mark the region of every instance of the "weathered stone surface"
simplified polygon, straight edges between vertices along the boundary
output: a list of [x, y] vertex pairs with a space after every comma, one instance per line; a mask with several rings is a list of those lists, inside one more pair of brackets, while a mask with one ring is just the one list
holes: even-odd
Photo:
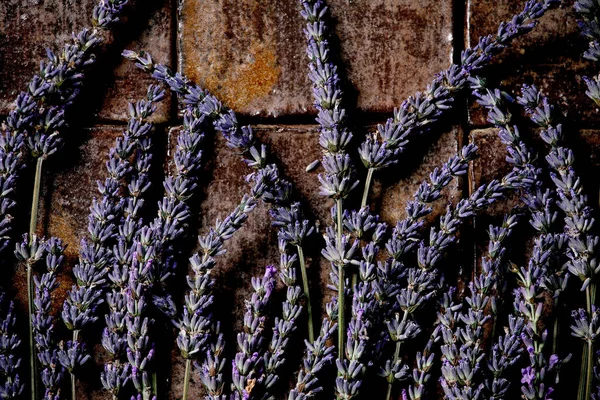
[[[566, 58], [561, 65], [519, 65], [514, 68], [506, 69], [501, 65], [495, 66], [490, 73], [490, 87], [498, 87], [514, 96], [520, 95], [522, 84], [533, 84], [540, 88], [561, 113], [565, 114], [568, 122], [586, 126], [600, 121], [600, 111], [593, 101], [586, 96], [587, 87], [582, 79], [582, 76], [594, 76], [596, 67], [595, 63], [574, 61]], [[490, 125], [486, 120], [488, 111], [472, 100], [469, 110], [469, 123], [476, 126]], [[523, 109], [515, 108], [517, 114]]]
[[[399, 164], [381, 173], [380, 179], [375, 182], [374, 199], [375, 209], [381, 210], [382, 218], [392, 226], [398, 221], [406, 217], [406, 203], [414, 199], [414, 195], [422, 181], [429, 179], [429, 175], [435, 168], [440, 167], [447, 159], [458, 151], [458, 143], [460, 131], [455, 128], [440, 135], [427, 138], [426, 151], [420, 151], [413, 145], [409, 145]], [[444, 189], [442, 198], [433, 204], [433, 212], [427, 219], [429, 223], [433, 223], [445, 210], [448, 204], [455, 204], [462, 195], [460, 179], [454, 179], [446, 189]]]
[[[233, 2], [229, 0], [184, 0], [182, 8], [181, 30], [178, 37], [181, 42], [181, 71], [210, 90], [228, 105], [245, 114], [279, 115], [304, 113], [312, 107], [310, 84], [306, 76], [307, 68], [303, 30], [304, 25], [295, 0], [257, 2], [252, 0]], [[447, 0], [416, 2], [405, 0], [387, 0], [348, 2], [344, 0], [335, 0], [328, 3], [335, 22], [335, 32], [339, 38], [343, 63], [342, 71], [346, 71], [356, 93], [348, 93], [352, 99], [356, 95], [358, 108], [366, 111], [387, 112], [415, 91], [424, 89], [435, 73], [449, 65], [452, 49], [452, 2]]]
[[[7, 113], [18, 93], [23, 90], [39, 67], [39, 62], [45, 58], [45, 47], [56, 51], [61, 49], [64, 43], [69, 41], [72, 32], [91, 25], [91, 12], [96, 1], [86, 0], [74, 2], [66, 0], [25, 1], [15, 0], [0, 1], [0, 115]], [[168, 0], [154, 0], [137, 5], [145, 7], [143, 11], [138, 11], [133, 17], [125, 18], [131, 22], [127, 27], [127, 31], [120, 30], [114, 46], [108, 46], [109, 54], [103, 53], [98, 57], [99, 65], [94, 68], [95, 78], [88, 83], [95, 93], [87, 93], [94, 107], [100, 107], [98, 118], [112, 120], [126, 120], [126, 101], [144, 98], [150, 78], [135, 69], [131, 63], [121, 60], [119, 54], [123, 47], [150, 51], [157, 60], [169, 64], [172, 58], [173, 40], [171, 4]], [[170, 106], [167, 100], [159, 109], [154, 118], [158, 121], [165, 121], [169, 116]], [[103, 103], [97, 100], [104, 95]]]
[[[586, 86], [580, 77], [594, 75], [598, 71], [595, 63], [582, 59], [582, 53], [587, 47], [587, 41], [580, 36], [573, 10], [573, 1], [564, 1], [560, 8], [552, 10], [542, 17], [538, 26], [530, 33], [516, 41], [495, 58], [491, 66], [485, 69], [484, 75], [488, 80], [490, 87], [500, 87], [512, 94], [519, 94], [521, 84], [534, 84], [541, 88], [551, 99], [572, 120], [590, 122], [599, 121], [597, 106], [585, 96]], [[474, 46], [480, 36], [495, 33], [499, 22], [509, 19], [522, 8], [525, 3], [505, 0], [491, 3], [484, 0], [474, 0], [467, 3], [467, 25], [466, 30], [467, 46]], [[472, 104], [469, 110], [469, 122], [478, 127], [486, 124], [486, 116], [481, 107]]]
[[[505, 62], [515, 58], [526, 59], [538, 64], [549, 63], [559, 63], [559, 56], [564, 56], [566, 51], [573, 55], [579, 55], [576, 47], [587, 46], [578, 36], [578, 30], [572, 9], [573, 0], [565, 0], [559, 8], [551, 10], [539, 20], [540, 22], [534, 30], [516, 41], [497, 58], [497, 62]], [[466, 30], [465, 35], [467, 47], [476, 45], [480, 37], [496, 33], [501, 22], [510, 21], [514, 15], [522, 11], [525, 3], [521, 1], [503, 0], [491, 2], [484, 0], [471, 0], [466, 3]]]

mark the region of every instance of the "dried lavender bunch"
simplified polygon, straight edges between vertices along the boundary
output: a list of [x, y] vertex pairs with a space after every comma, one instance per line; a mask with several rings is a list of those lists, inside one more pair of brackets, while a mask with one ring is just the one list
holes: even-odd
[[[564, 146], [564, 139], [562, 129], [562, 124], [556, 122], [556, 114], [554, 108], [535, 86], [524, 86], [519, 100], [520, 104], [524, 106], [532, 121], [542, 128], [540, 136], [551, 148], [546, 160], [553, 171], [551, 177], [555, 185], [560, 200], [557, 204], [565, 214], [565, 231], [568, 247], [566, 253], [569, 260], [565, 265], [570, 273], [580, 278], [583, 282], [581, 290], [586, 292], [586, 311], [591, 315], [592, 309], [596, 304], [596, 283], [600, 270], [597, 266], [597, 260], [595, 254], [595, 248], [599, 238], [591, 233], [595, 221], [591, 215], [592, 209], [587, 204], [587, 197], [583, 192], [581, 182], [573, 167], [575, 159], [573, 151]], [[591, 361], [586, 358], [593, 354], [593, 349], [588, 351], [584, 350], [580, 378], [580, 386], [578, 395], [580, 399], [589, 398], [592, 389], [591, 384], [592, 375]], [[588, 348], [592, 344], [587, 342]]]
[[[385, 365], [389, 365], [399, 367], [400, 346], [414, 339], [421, 329], [415, 317], [416, 313], [427, 305], [436, 295], [441, 288], [440, 273], [437, 268], [446, 249], [457, 241], [455, 234], [463, 220], [472, 216], [504, 196], [508, 190], [514, 189], [520, 186], [525, 178], [512, 172], [499, 181], [492, 181], [479, 187], [469, 198], [461, 200], [454, 209], [448, 207], [447, 212], [440, 219], [440, 226], [439, 231], [432, 227], [428, 242], [420, 241], [417, 256], [417, 265], [407, 267], [404, 273], [406, 277], [406, 284], [400, 287], [394, 307], [396, 315], [395, 322], [389, 325], [390, 337], [396, 344], [396, 351], [392, 360], [386, 360]], [[411, 400], [420, 399], [424, 392], [423, 382], [418, 382], [419, 389]], [[385, 376], [391, 381], [390, 386], [394, 384], [395, 374]], [[426, 378], [422, 371], [417, 375], [421, 381]], [[402, 321], [398, 318], [402, 311]], [[430, 356], [431, 349], [429, 349], [427, 360]], [[400, 373], [399, 378], [404, 378]]]
[[[369, 214], [367, 206], [358, 211], [346, 212], [344, 217], [346, 229], [355, 236], [355, 240], [361, 241], [371, 236], [371, 240], [366, 243], [361, 251], [362, 259], [357, 260], [360, 280], [354, 287], [351, 316], [347, 333], [347, 343], [344, 353], [345, 359], [337, 362], [339, 376], [336, 383], [336, 389], [339, 397], [352, 398], [358, 394], [358, 390], [365, 368], [365, 363], [372, 362], [381, 356], [382, 348], [390, 337], [381, 335], [377, 332], [389, 330], [395, 335], [400, 320], [395, 321], [395, 328], [384, 322], [393, 312], [387, 306], [389, 301], [394, 298], [398, 290], [397, 282], [403, 266], [399, 260], [400, 254], [384, 263], [375, 261], [387, 229], [386, 224], [378, 223], [378, 216]], [[477, 148], [473, 145], [467, 145], [461, 151], [460, 155], [453, 156], [440, 168], [436, 168], [429, 177], [430, 182], [424, 181], [415, 194], [415, 200], [407, 207], [410, 211], [416, 208], [421, 211], [410, 216], [404, 221], [415, 226], [415, 230], [406, 230], [417, 236], [417, 228], [422, 225], [421, 219], [432, 211], [428, 204], [440, 199], [441, 190], [449, 184], [453, 178], [466, 173], [469, 161], [475, 158]], [[380, 373], [392, 386], [397, 365], [388, 360]], [[398, 226], [402, 226], [399, 222], [388, 244], [395, 245], [399, 242]]]
[[140, 101], [128, 105], [130, 117], [128, 128], [117, 140], [118, 159], [112, 158], [129, 171], [125, 179], [127, 186], [123, 199], [123, 217], [116, 228], [116, 244], [112, 247], [113, 260], [112, 267], [106, 276], [112, 289], [105, 294], [109, 312], [105, 315], [106, 327], [103, 332], [101, 341], [103, 346], [109, 355], [109, 361], [105, 363], [100, 379], [104, 388], [117, 398], [120, 389], [129, 381], [130, 365], [122, 360], [125, 354], [127, 316], [127, 299], [126, 292], [133, 262], [136, 240], [141, 234], [143, 227], [141, 216], [144, 206], [144, 195], [150, 187], [149, 173], [152, 157], [151, 153], [153, 125], [145, 121], [155, 112], [154, 103], [164, 98], [164, 92], [157, 87], [151, 85], [148, 90], [148, 101]]
[[[489, 62], [493, 56], [499, 53], [515, 39], [531, 31], [537, 25], [537, 19], [544, 15], [547, 10], [558, 2], [553, 0], [527, 1], [522, 12], [516, 15], [508, 22], [501, 23], [495, 36], [491, 35], [480, 38], [478, 44], [473, 48], [468, 48], [462, 52], [460, 65], [454, 65], [437, 75], [424, 93], [418, 93], [404, 101], [398, 110], [394, 110], [394, 117], [387, 120], [385, 125], [378, 125], [376, 132], [368, 136], [360, 147], [359, 153], [364, 164], [368, 169], [370, 175], [397, 162], [411, 136], [424, 133], [448, 111], [452, 108], [454, 98], [461, 90], [467, 86], [468, 78], [477, 72]], [[365, 186], [364, 199], [368, 196], [369, 187]]]
[[[155, 111], [153, 103], [161, 100], [165, 95], [158, 87], [152, 86], [148, 88], [147, 100], [129, 106], [130, 120], [122, 136], [117, 139], [114, 147], [109, 150], [109, 159], [106, 164], [108, 175], [104, 182], [98, 182], [98, 189], [102, 197], [101, 201], [94, 199], [88, 219], [88, 238], [81, 241], [79, 263], [72, 269], [76, 280], [63, 306], [62, 317], [68, 329], [73, 330], [73, 339], [66, 344], [68, 348], [73, 347], [74, 351], [80, 352], [84, 349], [79, 343], [79, 332], [97, 320], [96, 309], [102, 303], [108, 277], [115, 281], [120, 270], [112, 271], [127, 253], [123, 246], [123, 237], [131, 239], [138, 227], [132, 219], [142, 205], [135, 195], [146, 190], [150, 161], [149, 150], [152, 143], [147, 140], [153, 126], [144, 121]], [[119, 324], [123, 322], [120, 315], [115, 309], [124, 304], [116, 299], [108, 304], [112, 312], [107, 315], [107, 324], [115, 332], [120, 331], [116, 325], [111, 325], [111, 321]], [[120, 348], [117, 338], [113, 338], [114, 348]], [[121, 193], [129, 193], [130, 197], [126, 200], [121, 197]], [[121, 246], [114, 240], [121, 236]], [[75, 377], [72, 373], [72, 388], [75, 384]], [[85, 360], [84, 356], [73, 358], [77, 360]], [[105, 338], [102, 343], [106, 345]]]
[[541, 319], [543, 304], [542, 294], [544, 289], [540, 283], [544, 280], [547, 260], [553, 258], [551, 253], [560, 251], [561, 245], [552, 234], [536, 238], [532, 256], [527, 267], [521, 267], [516, 270], [519, 287], [514, 290], [515, 297], [514, 304], [515, 314], [524, 319], [525, 323], [521, 339], [529, 356], [529, 365], [522, 370], [521, 391], [523, 398], [530, 400], [535, 399], [546, 399], [552, 394], [553, 390], [551, 377], [555, 378], [554, 384], [558, 382], [558, 370], [562, 362], [566, 362], [570, 356], [561, 361], [555, 353], [548, 357], [543, 352], [547, 337], [547, 330], [540, 330], [539, 325]]
[[6, 293], [0, 290], [0, 396], [4, 399], [16, 399], [22, 394], [25, 385], [21, 383], [19, 375], [17, 372], [21, 363], [21, 359], [18, 355], [17, 350], [21, 342], [14, 329], [16, 324], [16, 317], [14, 307], [14, 303], [11, 301], [6, 304]]
[[590, 233], [593, 227], [594, 221], [591, 215], [592, 210], [587, 203], [587, 197], [584, 193], [581, 181], [573, 166], [575, 159], [573, 151], [565, 146], [562, 128], [562, 124], [556, 122], [554, 107], [548, 100], [535, 86], [523, 85], [522, 96], [518, 100], [524, 106], [532, 121], [542, 128], [540, 136], [551, 148], [546, 160], [553, 171], [551, 177], [561, 200], [556, 204], [566, 213], [565, 222], [565, 232], [568, 236], [569, 251], [567, 255], [570, 259], [567, 265], [570, 273], [580, 278], [583, 282], [581, 290], [586, 290], [586, 294], [589, 313], [595, 302], [596, 284], [597, 276], [600, 272], [595, 266], [597, 262], [594, 256], [594, 246], [590, 242], [597, 242], [598, 238]]
[[[136, 66], [152, 74], [154, 78], [166, 84], [182, 99], [187, 111], [199, 115], [203, 115], [212, 120], [215, 129], [221, 132], [229, 147], [237, 150], [247, 164], [256, 170], [245, 178], [248, 182], [255, 180], [272, 183], [263, 192], [261, 199], [273, 206], [271, 211], [274, 225], [279, 228], [278, 238], [286, 241], [287, 245], [296, 248], [301, 268], [305, 263], [303, 249], [303, 242], [313, 231], [313, 224], [304, 217], [298, 206], [292, 199], [292, 184], [282, 177], [276, 164], [268, 162], [268, 155], [266, 147], [258, 143], [254, 136], [250, 126], [240, 127], [234, 112], [228, 109], [214, 96], [192, 83], [187, 78], [180, 74], [171, 72], [166, 66], [154, 63], [149, 54], [140, 54], [130, 51], [125, 51], [123, 56], [136, 62]], [[310, 303], [308, 282], [307, 280], [303, 281], [306, 303]], [[309, 339], [311, 336], [312, 316], [309, 316]]]
[[489, 238], [488, 254], [482, 258], [481, 270], [469, 284], [469, 295], [465, 296], [461, 309], [454, 312], [453, 306], [444, 307], [446, 312], [437, 316], [440, 323], [440, 334], [445, 344], [441, 346], [442, 360], [442, 374], [440, 381], [446, 397], [451, 400], [469, 398], [478, 398], [482, 396], [485, 388], [484, 381], [485, 365], [483, 361], [485, 354], [483, 347], [484, 337], [484, 326], [492, 317], [488, 309], [495, 313], [496, 307], [496, 299], [493, 292], [498, 289], [498, 281], [503, 274], [502, 259], [507, 250], [505, 241], [510, 235], [517, 222], [515, 215], [505, 216], [501, 226], [497, 227], [491, 225], [488, 232]]
[[217, 220], [215, 226], [205, 235], [199, 238], [201, 253], [195, 253], [190, 259], [190, 263], [193, 273], [188, 275], [187, 284], [189, 288], [185, 295], [184, 306], [180, 316], [172, 321], [179, 330], [177, 344], [186, 363], [183, 391], [183, 400], [187, 399], [192, 360], [197, 359], [206, 352], [212, 329], [215, 325], [211, 307], [213, 303], [212, 287], [214, 283], [210, 275], [212, 270], [216, 265], [216, 257], [225, 253], [224, 243], [232, 237], [243, 225], [251, 211], [256, 207], [258, 198], [263, 195], [262, 191], [270, 184], [258, 179], [250, 195], [244, 195], [240, 203], [232, 213], [222, 221]]

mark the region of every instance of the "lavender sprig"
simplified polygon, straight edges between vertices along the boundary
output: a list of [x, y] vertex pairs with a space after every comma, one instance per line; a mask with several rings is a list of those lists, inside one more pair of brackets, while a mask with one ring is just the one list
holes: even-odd
[[279, 376], [280, 371], [286, 362], [285, 356], [289, 345], [291, 336], [297, 328], [297, 321], [302, 311], [302, 306], [299, 301], [303, 290], [297, 283], [296, 269], [294, 265], [298, 258], [295, 254], [291, 256], [287, 254], [285, 241], [279, 240], [280, 253], [279, 278], [286, 287], [286, 297], [282, 305], [282, 313], [281, 318], [276, 317], [273, 326], [273, 334], [266, 353], [264, 364], [265, 371], [259, 383], [264, 389], [263, 400], [274, 398], [274, 391], [278, 382], [281, 380]]
[[[539, 18], [557, 1], [553, 0], [531, 1], [526, 2], [523, 11], [516, 15], [508, 22], [501, 22], [496, 35], [490, 35], [482, 37], [474, 48], [468, 48], [462, 52], [460, 65], [454, 65], [437, 75], [424, 93], [418, 93], [404, 101], [398, 110], [394, 110], [394, 117], [388, 119], [384, 125], [378, 125], [376, 132], [368, 136], [360, 147], [359, 153], [364, 164], [368, 169], [370, 175], [397, 162], [411, 136], [415, 136], [424, 133], [447, 112], [452, 109], [454, 99], [459, 92], [467, 86], [468, 78], [477, 72], [489, 62], [493, 56], [499, 53], [515, 39], [531, 31], [537, 24]], [[363, 198], [369, 195], [367, 191]]]
[[[555, 113], [554, 108], [535, 86], [523, 86], [522, 95], [518, 100], [520, 104], [524, 106], [532, 121], [542, 128], [540, 136], [551, 148], [546, 160], [553, 171], [551, 176], [560, 198], [558, 205], [565, 213], [565, 231], [568, 247], [566, 254], [569, 260], [565, 265], [570, 273], [580, 278], [582, 282], [581, 290], [586, 292], [586, 308], [589, 315], [596, 303], [596, 282], [600, 273], [595, 254], [598, 237], [590, 233], [594, 224], [594, 220], [580, 181], [573, 167], [575, 158], [572, 150], [563, 145], [563, 139], [562, 124], [555, 122]], [[589, 367], [591, 360], [586, 360], [594, 351], [583, 352], [578, 399], [589, 398], [591, 390], [591, 379], [593, 372]], [[562, 286], [567, 286], [565, 278]]]
[[38, 235], [29, 235], [25, 234], [23, 238], [23, 242], [15, 245], [15, 255], [18, 260], [23, 262], [27, 272], [28, 315], [29, 319], [28, 323], [30, 359], [31, 374], [30, 379], [32, 397], [37, 399], [37, 378], [36, 374], [37, 368], [37, 362], [34, 326], [35, 321], [34, 308], [35, 306], [33, 280], [33, 268], [36, 263], [46, 256], [45, 242], [36, 236]]
[[[174, 73], [164, 65], [154, 63], [151, 56], [146, 53], [139, 54], [132, 51], [125, 51], [123, 55], [136, 63], [139, 68], [152, 74], [152, 77], [168, 85], [182, 100], [186, 108], [186, 112], [199, 116], [203, 115], [212, 122], [216, 130], [221, 132], [226, 141], [228, 147], [237, 150], [246, 164], [256, 170], [245, 178], [250, 182], [256, 179], [263, 180], [266, 175], [271, 177], [265, 181], [271, 182], [270, 186], [266, 187], [261, 198], [264, 202], [274, 205], [273, 211], [283, 207], [291, 213], [292, 209], [292, 184], [282, 177], [276, 164], [268, 162], [268, 154], [266, 146], [260, 145], [256, 139], [250, 126], [240, 126], [234, 112], [223, 105], [216, 97], [192, 83], [184, 76], [179, 73]], [[300, 218], [297, 222], [302, 229], [311, 224], [306, 222], [304, 217], [299, 213]], [[287, 233], [280, 228], [279, 238], [288, 238]], [[296, 226], [295, 222], [286, 229], [294, 230]], [[304, 256], [299, 262], [304, 265]], [[296, 246], [301, 253], [302, 246]], [[307, 234], [313, 231], [308, 228]]]
[[59, 129], [65, 125], [65, 112], [69, 109], [80, 90], [84, 77], [85, 68], [94, 62], [94, 53], [103, 41], [98, 29], [105, 29], [118, 20], [119, 15], [129, 0], [101, 0], [94, 7], [92, 17], [94, 29], [84, 28], [77, 34], [72, 34], [72, 43], [67, 43], [58, 54], [47, 48], [47, 60], [40, 63], [39, 73], [34, 76], [27, 89], [19, 94], [14, 107], [10, 112], [6, 122], [10, 135], [15, 139], [26, 144], [29, 154], [19, 159], [19, 163], [23, 167], [27, 166], [31, 157], [36, 160], [36, 168], [29, 231], [30, 237], [35, 232], [37, 225], [37, 218], [43, 161], [56, 152], [62, 141], [59, 135]]
[[53, 336], [54, 326], [54, 317], [49, 314], [52, 304], [52, 293], [58, 286], [56, 279], [57, 270], [61, 267], [64, 261], [64, 251], [66, 247], [60, 239], [53, 237], [44, 242], [45, 252], [45, 261], [47, 272], [38, 277], [34, 278], [35, 291], [34, 302], [34, 315], [33, 326], [39, 364], [41, 368], [41, 381], [45, 388], [44, 399], [49, 400], [56, 399], [60, 392], [61, 383], [64, 376], [64, 368], [59, 364], [57, 347]]
[[14, 303], [11, 301], [6, 304], [6, 296], [5, 292], [0, 290], [0, 397], [7, 399], [15, 399], [19, 397], [23, 391], [25, 386], [20, 380], [18, 370], [21, 364], [21, 359], [18, 355], [17, 350], [21, 342], [15, 331], [16, 317], [14, 307]]
[[211, 312], [211, 306], [213, 302], [212, 287], [214, 283], [211, 277], [211, 272], [216, 264], [216, 257], [225, 253], [224, 243], [232, 237], [243, 225], [249, 214], [257, 205], [257, 200], [268, 185], [258, 179], [250, 195], [244, 195], [240, 203], [232, 213], [222, 221], [217, 220], [215, 227], [210, 229], [206, 235], [199, 237], [200, 253], [195, 253], [190, 259], [190, 264], [194, 275], [188, 275], [187, 282], [189, 289], [185, 296], [184, 306], [181, 315], [177, 320], [173, 320], [174, 325], [180, 330], [176, 341], [182, 355], [186, 362], [183, 391], [183, 400], [187, 399], [192, 360], [205, 353], [209, 343], [210, 334], [215, 322]]
[[[309, 71], [308, 76], [313, 85], [313, 96], [318, 113], [316, 120], [320, 127], [319, 143], [323, 152], [322, 164], [325, 170], [325, 174], [319, 174], [318, 178], [321, 184], [320, 193], [335, 200], [335, 209], [336, 243], [340, 250], [342, 245], [343, 221], [343, 201], [359, 183], [355, 176], [354, 166], [346, 149], [352, 139], [352, 133], [345, 127], [346, 111], [343, 107], [342, 100], [342, 92], [336, 66], [331, 62], [328, 38], [329, 31], [325, 21], [327, 10], [325, 2], [321, 0], [301, 0], [301, 16], [307, 21], [304, 31], [307, 41], [307, 54], [309, 61]], [[338, 285], [338, 359], [343, 360], [343, 354], [345, 330], [345, 284], [344, 271], [348, 264], [341, 263], [337, 264]]]
[[151, 85], [148, 90], [147, 99], [128, 106], [130, 118], [127, 129], [117, 140], [115, 150], [120, 156], [115, 161], [128, 171], [125, 179], [127, 184], [126, 193], [123, 197], [123, 217], [117, 226], [116, 243], [112, 249], [113, 260], [111, 268], [107, 275], [112, 290], [106, 292], [106, 298], [109, 310], [105, 318], [106, 327], [102, 336], [102, 344], [110, 357], [110, 361], [106, 363], [100, 377], [104, 388], [116, 398], [122, 386], [129, 380], [130, 366], [120, 360], [125, 355], [127, 302], [126, 293], [135, 244], [142, 231], [141, 213], [144, 206], [144, 195], [150, 187], [149, 173], [152, 157], [151, 153], [153, 125], [146, 120], [155, 112], [155, 103], [164, 98], [164, 92], [157, 87]]
[[246, 300], [246, 311], [244, 315], [244, 323], [243, 332], [237, 334], [238, 350], [232, 363], [232, 383], [233, 399], [244, 399], [253, 398], [253, 392], [256, 388], [256, 384], [260, 382], [265, 369], [264, 362], [266, 353], [264, 331], [267, 318], [267, 313], [275, 283], [274, 277], [277, 270], [272, 266], [267, 266], [264, 276], [260, 278], [252, 277], [252, 285], [254, 292], [250, 300]]
[[488, 254], [482, 258], [482, 269], [469, 284], [469, 295], [464, 298], [466, 304], [457, 312], [446, 313], [444, 318], [439, 318], [441, 334], [445, 344], [440, 347], [443, 357], [441, 384], [447, 398], [453, 400], [457, 399], [481, 397], [484, 390], [484, 365], [483, 360], [485, 353], [483, 348], [484, 326], [492, 317], [488, 311], [488, 306], [495, 315], [497, 309], [496, 300], [493, 291], [497, 290], [503, 271], [501, 267], [506, 250], [505, 240], [510, 236], [512, 229], [516, 224], [516, 217], [512, 215], [504, 218], [502, 225], [498, 227], [490, 226], [488, 233], [489, 239]]
[[552, 234], [536, 238], [532, 256], [529, 261], [528, 267], [521, 267], [516, 270], [519, 287], [514, 291], [515, 297], [514, 304], [515, 314], [524, 319], [525, 323], [521, 338], [529, 356], [529, 366], [521, 370], [523, 376], [521, 390], [523, 397], [528, 400], [549, 398], [554, 390], [551, 385], [550, 376], [555, 374], [555, 383], [558, 383], [558, 368], [561, 362], [557, 355], [553, 354], [548, 358], [544, 355], [543, 350], [546, 343], [547, 330], [540, 331], [539, 324], [542, 315], [543, 301], [538, 301], [544, 289], [540, 284], [544, 279], [546, 272], [546, 265], [549, 259], [553, 259], [551, 254], [561, 250], [561, 243]]

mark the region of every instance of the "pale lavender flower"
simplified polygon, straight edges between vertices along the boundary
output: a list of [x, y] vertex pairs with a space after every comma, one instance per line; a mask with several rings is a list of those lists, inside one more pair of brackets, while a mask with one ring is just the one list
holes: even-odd
[[19, 398], [24, 389], [24, 385], [21, 381], [18, 373], [21, 363], [21, 359], [18, 354], [18, 348], [21, 342], [15, 330], [16, 320], [16, 316], [14, 308], [14, 303], [11, 301], [7, 304], [5, 291], [0, 291], [0, 397], [7, 399], [14, 399]]

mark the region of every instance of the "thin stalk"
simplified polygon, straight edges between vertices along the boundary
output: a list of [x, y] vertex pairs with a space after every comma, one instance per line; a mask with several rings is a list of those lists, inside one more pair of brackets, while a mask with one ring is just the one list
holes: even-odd
[[191, 372], [191, 359], [186, 359], [185, 367], [185, 371], [183, 387], [183, 395], [182, 400], [187, 400], [188, 396], [189, 383]]
[[[33, 301], [34, 303], [33, 294], [32, 269], [32, 264], [29, 262], [27, 262], [27, 280], [28, 302], [28, 308], [29, 316], [28, 320], [29, 324], [29, 335], [30, 357], [31, 383], [31, 399], [34, 400], [37, 398], [37, 373], [35, 345], [34, 340], [32, 320], [33, 316]], [[31, 241], [31, 235], [30, 238]]]
[[[72, 373], [70, 374], [71, 382], [71, 386], [72, 400], [77, 400], [76, 397], [76, 379], [75, 375]], [[74, 345], [77, 342], [78, 338], [78, 330], [74, 330], [73, 333], [73, 341]]]
[[29, 233], [30, 237], [36, 232], [40, 192], [42, 171], [43, 157], [37, 158], [33, 192], [32, 203], [30, 217]]
[[[591, 367], [592, 359], [590, 351], [591, 351], [591, 347], [589, 343], [586, 350], [582, 351], [582, 358], [578, 394], [578, 400], [589, 400], [589, 393], [591, 385], [591, 377], [593, 370]], [[591, 293], [595, 291], [595, 284], [592, 283], [586, 287], [586, 307], [588, 315], [591, 315], [592, 297], [596, 297]]]
[[593, 342], [589, 341], [587, 343], [587, 372], [585, 388], [586, 391], [585, 396], [586, 399], [590, 399], [592, 391], [593, 367]]
[[[30, 364], [31, 374], [31, 399], [37, 399], [37, 369], [35, 345], [34, 341], [32, 321], [33, 315], [33, 293], [32, 264], [28, 262], [27, 265], [27, 279], [29, 323]], [[43, 158], [37, 158], [34, 182], [32, 202], [30, 217], [29, 232], [29, 241], [31, 242], [36, 231], [40, 192]]]
[[361, 204], [361, 208], [365, 206], [366, 206], [367, 202], [373, 175], [374, 171], [374, 169], [369, 167], [365, 183]]
[[[345, 317], [345, 282], [343, 261], [340, 260], [338, 267], [338, 357], [341, 361], [344, 356]], [[336, 201], [337, 227], [337, 243], [339, 251], [343, 253], [342, 244], [342, 231], [343, 227], [342, 212], [342, 199], [338, 198]]]
[[302, 276], [304, 293], [306, 298], [306, 304], [308, 316], [308, 332], [309, 342], [313, 343], [315, 338], [314, 333], [312, 306], [310, 292], [309, 284], [305, 262], [302, 246], [298, 245], [297, 248], [301, 271]]
[[582, 354], [582, 359], [581, 366], [579, 383], [578, 390], [578, 395], [577, 400], [590, 400], [586, 396], [587, 365], [588, 365], [587, 352], [584, 350]]
[[556, 308], [555, 306], [556, 316], [554, 321], [553, 332], [553, 337], [552, 354], [557, 354], [558, 339], [559, 331], [559, 320], [560, 312], [559, 314], [560, 303], [558, 297], [556, 300]]
[[[400, 353], [402, 341], [397, 341], [396, 343], [394, 356], [393, 361], [392, 368], [395, 366], [398, 361]], [[388, 382], [387, 394], [386, 395], [386, 400], [390, 400], [391, 398], [392, 393], [394, 384], [394, 381], [390, 382]]]
[[155, 372], [152, 372], [152, 382], [151, 384], [152, 388], [152, 392], [155, 396], [153, 397], [157, 398], [159, 397], [158, 394], [158, 384], [157, 371], [153, 371]]

